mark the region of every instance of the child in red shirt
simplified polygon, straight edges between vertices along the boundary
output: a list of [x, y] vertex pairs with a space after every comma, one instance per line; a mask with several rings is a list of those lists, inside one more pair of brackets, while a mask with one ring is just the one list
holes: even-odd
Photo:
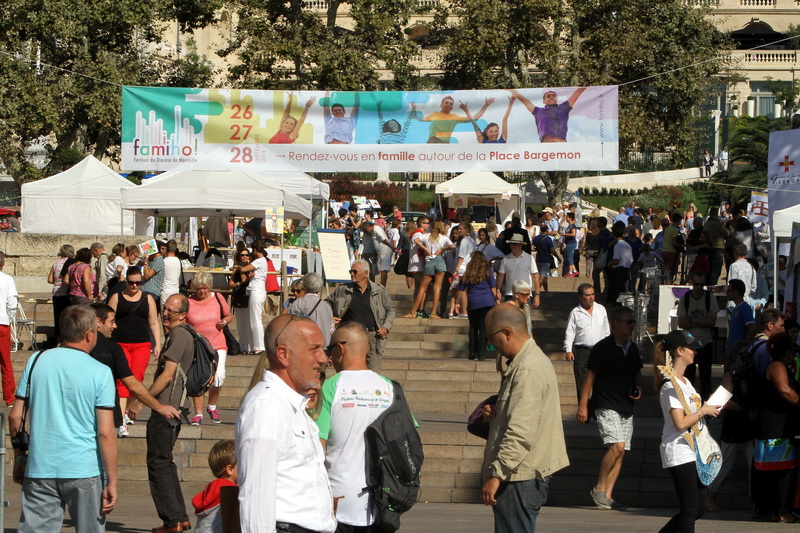
[[222, 533], [222, 519], [220, 511], [220, 487], [236, 486], [238, 482], [237, 464], [234, 441], [229, 439], [217, 442], [211, 449], [208, 460], [209, 466], [216, 479], [209, 483], [203, 491], [192, 498], [192, 503], [195, 509], [196, 520], [195, 529], [196, 533]]

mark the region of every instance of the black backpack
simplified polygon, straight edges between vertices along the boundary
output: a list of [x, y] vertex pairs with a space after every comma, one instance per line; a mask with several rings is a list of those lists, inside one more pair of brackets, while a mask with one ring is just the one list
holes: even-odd
[[[193, 360], [187, 372], [183, 371], [182, 367], [178, 364], [178, 373], [184, 379], [184, 388], [181, 399], [180, 406], [184, 404], [186, 397], [199, 397], [209, 390], [215, 379], [218, 366], [218, 353], [208, 339], [198, 333], [190, 325], [184, 325], [183, 327], [192, 334], [194, 341], [194, 349]], [[174, 380], [173, 387], [178, 381]]]
[[370, 496], [370, 506], [375, 512], [374, 530], [379, 533], [393, 533], [400, 528], [400, 514], [410, 509], [418, 500], [420, 489], [420, 473], [424, 458], [421, 440], [403, 390], [399, 383], [392, 381], [394, 393], [393, 403], [365, 430], [367, 490]]
[[760, 376], [758, 376], [755, 365], [755, 352], [767, 342], [763, 339], [752, 342], [745, 352], [740, 355], [733, 363], [730, 371], [733, 385], [732, 398], [743, 410], [751, 410], [756, 408], [757, 396], [757, 388]]

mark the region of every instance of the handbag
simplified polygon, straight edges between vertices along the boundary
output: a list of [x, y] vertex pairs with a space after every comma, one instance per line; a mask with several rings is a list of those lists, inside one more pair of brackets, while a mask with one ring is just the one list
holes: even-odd
[[599, 252], [594, 260], [594, 268], [600, 270], [604, 269], [607, 265], [608, 259], [608, 249], [606, 248], [599, 251]]
[[247, 293], [247, 288], [249, 284], [250, 280], [248, 280], [232, 289], [231, 298], [231, 306], [235, 308], [247, 308], [249, 305], [249, 296]]
[[787, 438], [782, 438], [778, 439], [756, 439], [754, 452], [753, 463], [757, 471], [762, 471], [789, 470], [798, 467], [798, 459], [797, 450], [793, 442]]
[[[227, 323], [222, 329], [225, 339], [228, 355], [236, 355], [242, 352], [239, 342], [230, 330]], [[217, 292], [215, 296], [220, 309], [220, 319], [224, 319], [223, 308]]]
[[478, 404], [468, 419], [468, 423], [467, 428], [468, 432], [476, 436], [484, 439], [488, 439], [489, 431], [489, 424], [483, 420], [483, 410], [485, 405], [495, 405], [499, 397], [498, 395], [492, 395]]
[[[722, 456], [720, 448], [716, 441], [711, 436], [707, 426], [699, 421], [691, 427], [691, 431], [682, 434], [684, 438], [695, 453], [695, 462], [699, 479], [704, 486], [710, 485], [717, 476], [722, 465]], [[669, 362], [668, 365], [659, 365], [658, 368], [662, 375], [671, 382], [684, 410], [685, 414], [692, 414], [683, 392], [674, 375], [672, 366]]]

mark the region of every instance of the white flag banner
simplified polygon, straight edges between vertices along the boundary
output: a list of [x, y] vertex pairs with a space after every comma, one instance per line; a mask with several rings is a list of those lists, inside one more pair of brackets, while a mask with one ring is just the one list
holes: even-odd
[[768, 191], [770, 212], [774, 212], [800, 204], [800, 128], [795, 130], [779, 131], [770, 133], [768, 157]]
[[765, 223], [769, 222], [769, 203], [768, 194], [763, 192], [754, 192], [751, 193], [751, 201], [749, 208], [748, 217], [751, 223], [755, 224], [758, 223]]

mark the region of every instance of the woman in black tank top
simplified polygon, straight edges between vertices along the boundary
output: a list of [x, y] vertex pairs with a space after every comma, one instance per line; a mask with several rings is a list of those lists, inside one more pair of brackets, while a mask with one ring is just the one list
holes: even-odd
[[[143, 281], [141, 272], [138, 267], [132, 266], [126, 272], [126, 287], [124, 291], [112, 294], [108, 302], [115, 312], [116, 329], [112, 332], [112, 339], [122, 347], [132, 371], [137, 380], [143, 381], [152, 349], [155, 359], [160, 355], [162, 328], [153, 298], [140, 290]], [[117, 382], [121, 411], [125, 414], [130, 392], [121, 382]], [[126, 424], [133, 422], [124, 414], [124, 425], [119, 428], [119, 436], [127, 436]]]

